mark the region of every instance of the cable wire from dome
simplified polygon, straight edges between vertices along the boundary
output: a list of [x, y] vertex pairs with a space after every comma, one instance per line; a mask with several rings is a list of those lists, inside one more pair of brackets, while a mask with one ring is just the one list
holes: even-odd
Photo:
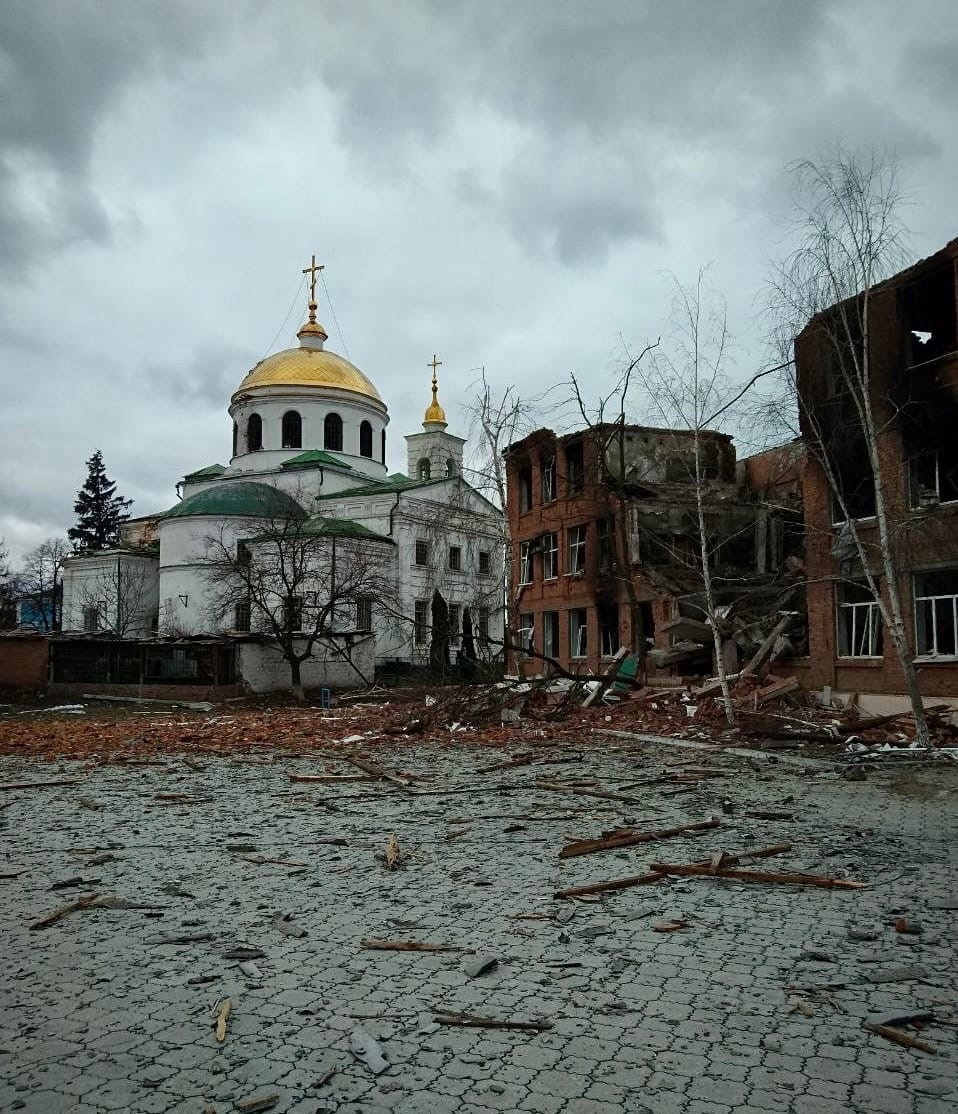
[[293, 312], [295, 306], [300, 298], [300, 294], [303, 289], [305, 282], [305, 275], [300, 280], [295, 294], [283, 321], [269, 345], [260, 361], [261, 362], [272, 352], [279, 337], [285, 328]]
[[343, 349], [344, 354], [348, 360], [350, 359], [349, 352], [330, 297], [326, 283], [324, 271], [320, 271], [320, 276], [323, 286], [327, 304], [329, 305], [330, 312], [338, 333]]

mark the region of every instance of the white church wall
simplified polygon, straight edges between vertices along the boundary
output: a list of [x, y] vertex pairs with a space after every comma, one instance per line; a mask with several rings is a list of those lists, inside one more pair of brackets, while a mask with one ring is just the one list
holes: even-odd
[[159, 589], [158, 560], [155, 555], [132, 553], [116, 549], [68, 558], [65, 562], [62, 574], [63, 595], [61, 625], [64, 631], [109, 631], [123, 638], [147, 637], [152, 633], [158, 609]]
[[[382, 433], [388, 423], [385, 407], [372, 400], [365, 401], [355, 394], [327, 389], [316, 399], [286, 390], [259, 389], [255, 394], [244, 396], [229, 409], [237, 428], [237, 453], [231, 460], [231, 468], [244, 472], [255, 472], [277, 468], [286, 460], [305, 450], [326, 450], [353, 468], [374, 479], [383, 479], [388, 472], [381, 457]], [[292, 409], [300, 413], [302, 433], [300, 448], [282, 448], [282, 423], [283, 415]], [[338, 413], [343, 423], [343, 450], [326, 449], [324, 443], [324, 425], [327, 414]], [[247, 426], [250, 416], [258, 413], [262, 422], [262, 448], [251, 452], [246, 451]], [[372, 457], [363, 456], [360, 451], [360, 424], [365, 420], [372, 426]]]
[[248, 537], [255, 532], [258, 520], [239, 518], [216, 518], [209, 515], [164, 519], [160, 524], [159, 609], [159, 628], [161, 634], [181, 634], [188, 635], [223, 632], [232, 628], [234, 619], [230, 616], [219, 619], [211, 615], [209, 609], [210, 583], [203, 559], [210, 538], [222, 538], [224, 544], [234, 549], [238, 538]]
[[[312, 689], [324, 686], [336, 688], [357, 687], [374, 676], [376, 656], [376, 638], [370, 635], [353, 643], [350, 653], [353, 665], [322, 642], [315, 643], [312, 657], [301, 663], [301, 677], [305, 688]], [[253, 693], [260, 693], [290, 690], [290, 666], [275, 645], [268, 642], [240, 642], [238, 646], [237, 666], [240, 675]]]

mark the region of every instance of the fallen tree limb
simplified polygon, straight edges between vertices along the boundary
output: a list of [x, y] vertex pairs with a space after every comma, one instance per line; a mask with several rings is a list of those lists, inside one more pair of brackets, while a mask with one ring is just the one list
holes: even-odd
[[371, 760], [343, 753], [340, 757], [345, 761], [353, 765], [374, 777], [386, 780], [408, 790], [411, 784], [410, 780], [392, 773]]
[[824, 888], [857, 889], [867, 888], [867, 884], [862, 882], [801, 873], [752, 871], [730, 869], [722, 867], [713, 871], [711, 865], [651, 863], [650, 868], [653, 872], [665, 875], [700, 876], [724, 878], [745, 882], [762, 882], [795, 885], [810, 885]]
[[95, 893], [80, 898], [60, 907], [29, 925], [30, 931], [43, 929], [55, 923], [65, 916], [71, 913], [93, 905], [100, 900], [100, 895]]
[[862, 1023], [862, 1027], [866, 1030], [904, 1047], [919, 1050], [932, 1055], [937, 1055], [937, 1048], [903, 1031], [888, 1025], [870, 1023], [866, 1021]]
[[380, 939], [365, 938], [360, 941], [360, 946], [368, 949], [413, 952], [442, 952], [466, 954], [470, 955], [475, 954], [475, 950], [452, 945], [443, 945], [417, 941], [396, 941]]
[[564, 792], [610, 800], [619, 801], [633, 805], [640, 805], [644, 803], [637, 798], [620, 793], [563, 784], [559, 782], [539, 781], [534, 783], [534, 788], [560, 792]]
[[706, 820], [665, 829], [655, 829], [643, 831], [632, 829], [626, 829], [609, 836], [596, 839], [575, 841], [563, 847], [559, 854], [560, 859], [572, 857], [608, 850], [612, 850], [675, 837], [686, 834], [694, 834], [718, 827], [721, 823], [718, 817], [713, 816]]
[[457, 1012], [437, 1012], [434, 1017], [434, 1021], [439, 1024], [483, 1028], [540, 1032], [549, 1030], [554, 1027], [552, 1022], [527, 1022], [500, 1020], [493, 1018], [483, 1017]]

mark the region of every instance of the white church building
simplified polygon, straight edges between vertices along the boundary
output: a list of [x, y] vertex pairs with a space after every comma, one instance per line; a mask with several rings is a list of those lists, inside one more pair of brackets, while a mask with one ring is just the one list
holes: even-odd
[[[235, 551], [265, 549], [264, 522], [290, 517], [298, 531], [362, 541], [390, 586], [388, 607], [363, 597], [337, 606], [330, 630], [364, 642], [364, 668], [391, 663], [425, 664], [429, 656], [431, 600], [437, 588], [448, 605], [453, 654], [460, 643], [464, 623], [473, 630], [479, 655], [496, 652], [503, 639], [504, 517], [463, 475], [463, 438], [451, 434], [437, 396], [436, 357], [432, 362], [432, 396], [420, 430], [406, 436], [407, 471], [389, 474], [386, 465], [388, 409], [372, 381], [352, 363], [326, 348], [327, 334], [316, 318], [315, 273], [312, 269], [308, 319], [298, 332], [298, 345], [266, 357], [246, 374], [231, 397], [232, 453], [228, 465], [210, 464], [188, 474], [176, 485], [179, 501], [163, 514], [130, 520], [122, 527], [120, 548], [67, 559], [63, 575], [63, 631], [109, 632], [123, 638], [255, 635], [267, 627], [241, 602], [226, 614], [211, 566], [210, 539]], [[331, 676], [321, 638], [313, 661], [303, 664], [303, 681], [308, 685], [350, 680], [347, 675]], [[273, 672], [289, 679], [279, 653]], [[277, 687], [260, 678], [253, 688]]]

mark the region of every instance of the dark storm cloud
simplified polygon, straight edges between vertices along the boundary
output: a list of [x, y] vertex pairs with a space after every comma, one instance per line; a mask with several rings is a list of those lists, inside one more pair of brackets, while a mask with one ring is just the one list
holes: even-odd
[[113, 0], [8, 0], [0, 6], [0, 266], [15, 267], [55, 247], [58, 251], [78, 240], [106, 241], [111, 222], [89, 182], [89, 168], [98, 126], [105, 111], [114, 105], [126, 83], [198, 49], [211, 15], [183, 0], [166, 0], [161, 4], [136, 4]]

